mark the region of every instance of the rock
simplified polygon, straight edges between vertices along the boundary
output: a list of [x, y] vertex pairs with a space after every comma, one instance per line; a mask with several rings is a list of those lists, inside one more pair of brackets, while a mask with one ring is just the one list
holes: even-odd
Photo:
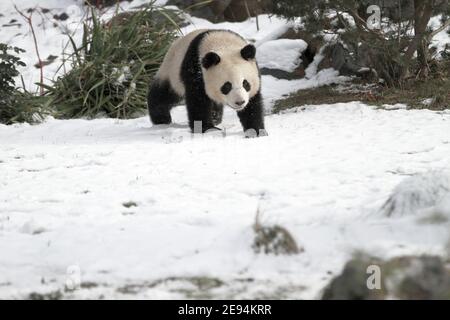
[[271, 0], [216, 0], [210, 3], [203, 4], [205, 0], [169, 0], [166, 5], [174, 5], [186, 11], [190, 14], [216, 23], [226, 21], [236, 22], [245, 20], [256, 15], [270, 12], [273, 4]]
[[[119, 26], [127, 24], [131, 20], [135, 17], [135, 15], [139, 14], [143, 11], [135, 10], [137, 11], [127, 11], [116, 14], [106, 23], [106, 26], [119, 25]], [[165, 24], [167, 25], [167, 17], [156, 10], [148, 13], [148, 21], [150, 21], [152, 25], [156, 25]], [[176, 22], [179, 27], [182, 27], [186, 25], [186, 21], [183, 21], [181, 15], [177, 14], [176, 10], [166, 10], [166, 13], [170, 15], [172, 19]]]
[[261, 75], [269, 75], [274, 77], [278, 79], [282, 79], [291, 80], [304, 78], [305, 74], [305, 70], [301, 64], [292, 72], [287, 72], [282, 70], [276, 69], [264, 68], [260, 68], [260, 71]]
[[380, 262], [374, 258], [365, 256], [360, 256], [347, 262], [341, 274], [332, 279], [332, 280], [325, 288], [322, 296], [322, 300], [378, 300], [386, 298], [385, 286], [383, 277], [381, 277], [381, 289], [368, 289], [367, 281], [370, 274], [367, 273], [368, 267], [372, 265], [380, 265]]
[[268, 41], [259, 46], [257, 50], [256, 56], [260, 69], [262, 75], [271, 75], [280, 79], [296, 79], [304, 77], [304, 69], [301, 65], [302, 61], [300, 57], [307, 46], [306, 42], [300, 39], [279, 39]]
[[393, 259], [387, 262], [385, 266], [388, 272], [388, 276], [392, 284], [390, 289], [390, 293], [397, 298], [402, 299], [425, 300], [450, 299], [450, 271], [441, 258], [436, 256], [422, 256], [420, 257], [402, 257]]
[[[272, 66], [267, 66], [263, 64], [260, 64], [260, 70], [262, 75], [270, 75], [276, 78], [291, 80], [304, 78], [306, 69], [308, 66], [314, 59], [315, 54], [319, 51], [322, 41], [321, 37], [315, 37], [303, 30], [294, 28], [289, 28], [286, 32], [279, 37], [278, 40], [300, 40], [306, 44], [306, 49], [303, 45], [298, 48], [298, 57], [295, 59], [299, 61], [294, 68], [287, 70], [284, 68], [279, 68]], [[257, 53], [259, 55], [260, 48], [259, 46]], [[271, 61], [278, 61], [275, 58]]]
[[327, 46], [323, 52], [324, 58], [318, 66], [318, 70], [326, 69], [331, 67], [338, 71], [342, 75], [356, 75], [362, 66], [356, 65], [349, 52], [344, 47], [341, 43], [338, 43]]
[[85, 0], [85, 5], [91, 5], [97, 7], [108, 7], [112, 6], [117, 5], [118, 2], [122, 2], [124, 1], [131, 2], [134, 0]]
[[310, 63], [314, 60], [314, 56], [318, 53], [320, 49], [323, 45], [323, 38], [319, 36], [314, 36], [310, 33], [302, 29], [296, 28], [291, 27], [283, 34], [278, 39], [301, 39], [307, 43], [307, 47], [302, 53], [300, 57], [302, 61], [302, 69], [306, 69]]
[[166, 5], [171, 5], [176, 6], [181, 9], [194, 16], [208, 20], [215, 23], [224, 21], [223, 13], [231, 1], [232, 0], [220, 0], [214, 1], [214, 6], [212, 3], [208, 3], [204, 4], [205, 0], [169, 0]]
[[256, 16], [260, 14], [269, 13], [272, 11], [273, 4], [273, 0], [232, 0], [224, 12], [224, 17], [226, 21], [237, 22], [245, 21], [250, 17]]
[[[398, 299], [450, 299], [450, 271], [441, 257], [433, 256], [407, 256], [395, 258], [388, 261], [382, 261], [377, 258], [361, 255], [349, 261], [345, 266], [341, 274], [334, 278], [325, 288], [323, 294], [322, 299], [383, 299], [391, 298]], [[370, 278], [376, 274], [372, 271], [379, 268], [379, 280], [380, 287], [369, 289], [368, 283], [372, 283]]]
[[47, 293], [41, 293], [33, 292], [29, 294], [28, 299], [31, 300], [62, 300], [63, 298], [63, 293], [59, 290], [55, 290], [57, 291], [51, 291]]
[[[352, 76], [353, 75], [367, 79], [372, 79], [375, 75], [371, 68], [367, 68], [368, 63], [367, 58], [368, 55], [361, 48], [359, 56], [354, 59], [341, 43], [336, 43], [326, 46], [322, 52], [323, 56], [324, 56], [318, 66], [318, 71], [325, 69], [332, 68], [338, 71], [342, 75]], [[289, 28], [284, 34], [280, 36], [280, 39], [302, 39], [308, 44], [307, 48], [303, 51], [300, 57], [302, 62], [299, 66], [295, 73], [295, 76], [288, 77], [284, 76], [285, 79], [293, 79], [304, 76], [304, 71], [314, 59], [315, 56], [324, 45], [324, 41], [322, 37], [313, 35], [306, 31], [298, 28]]]

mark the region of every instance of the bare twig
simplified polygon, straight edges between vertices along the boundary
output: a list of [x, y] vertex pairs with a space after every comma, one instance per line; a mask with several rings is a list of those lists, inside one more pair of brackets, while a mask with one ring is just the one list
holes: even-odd
[[261, 30], [260, 29], [259, 20], [259, 16], [257, 13], [256, 17], [256, 21], [257, 31]]
[[429, 41], [431, 41], [433, 37], [442, 31], [443, 31], [448, 27], [450, 26], [450, 19], [448, 19], [442, 26], [430, 33], [430, 34], [428, 38]]
[[40, 94], [43, 95], [44, 93], [44, 89], [42, 85], [44, 81], [43, 70], [44, 65], [42, 59], [41, 59], [38, 45], [35, 31], [33, 25], [32, 18], [33, 12], [34, 14], [35, 9], [31, 10], [30, 15], [26, 16], [22, 11], [18, 9], [16, 5], [14, 5], [15, 10], [25, 19], [30, 27], [32, 34], [34, 42], [36, 54], [38, 59], [38, 63], [40, 70], [40, 85], [41, 83], [40, 90]]

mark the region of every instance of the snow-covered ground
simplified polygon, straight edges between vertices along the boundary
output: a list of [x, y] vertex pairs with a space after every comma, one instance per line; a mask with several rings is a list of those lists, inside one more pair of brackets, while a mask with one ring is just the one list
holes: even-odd
[[[450, 167], [450, 112], [435, 112], [424, 110], [406, 110], [400, 106], [394, 110], [376, 109], [357, 102], [344, 104], [308, 106], [265, 117], [269, 137], [245, 140], [237, 116], [227, 109], [222, 126], [226, 135], [190, 135], [187, 124], [185, 107], [179, 106], [173, 110], [174, 125], [168, 126], [152, 126], [147, 117], [131, 120], [49, 120], [39, 125], [0, 125], [0, 298], [23, 298], [34, 292], [42, 294], [60, 292], [67, 298], [319, 298], [322, 287], [340, 270], [351, 255], [358, 250], [382, 257], [426, 253], [445, 255], [450, 234], [450, 202], [448, 197], [423, 202], [429, 207], [414, 212], [388, 215], [384, 213], [383, 204], [392, 197], [392, 190], [410, 191], [412, 174], [422, 173], [426, 176], [445, 175]], [[305, 251], [297, 255], [285, 256], [255, 254], [251, 248], [254, 237], [252, 228], [258, 208], [264, 225], [278, 224], [286, 228]], [[316, 60], [307, 72], [308, 78], [291, 81], [264, 76], [262, 89], [268, 111], [275, 99], [296, 90], [346, 81], [330, 68], [316, 73]], [[232, 29], [255, 41], [269, 55], [275, 46], [265, 44], [286, 30], [287, 23], [279, 19], [260, 16], [261, 31], [257, 32], [253, 20], [240, 23], [213, 24], [197, 18], [182, 31], [208, 27]], [[48, 36], [48, 52], [57, 52], [61, 41]], [[12, 7], [0, 1], [0, 9], [7, 11]], [[37, 70], [28, 69], [30, 82]], [[53, 1], [45, 0], [46, 6], [51, 7]], [[63, 2], [54, 0], [54, 7]], [[6, 36], [2, 31], [0, 41]]]
[[[263, 297], [316, 298], [321, 288], [332, 275], [337, 273], [354, 250], [362, 249], [382, 257], [408, 253], [443, 253], [449, 236], [449, 220], [437, 224], [425, 223], [422, 216], [383, 217], [378, 211], [396, 185], [411, 174], [448, 168], [450, 164], [450, 113], [437, 113], [429, 111], [379, 110], [356, 103], [316, 106], [267, 117], [268, 138], [244, 139], [238, 121], [233, 113], [227, 113], [225, 118], [226, 136], [192, 136], [188, 131], [184, 107], [174, 110], [175, 124], [169, 127], [152, 127], [146, 117], [134, 120], [50, 120], [39, 126], [19, 125], [0, 127], [0, 297], [23, 297], [26, 293], [62, 290], [72, 276], [70, 269], [81, 270], [80, 279], [86, 288], [67, 293], [68, 297], [147, 298], [167, 298], [184, 297], [183, 292], [196, 289], [186, 277], [209, 277], [224, 282], [207, 292], [212, 297]], [[251, 249], [253, 238], [252, 226], [259, 205], [263, 223], [281, 225], [288, 229], [306, 251], [296, 256], [257, 256]]]

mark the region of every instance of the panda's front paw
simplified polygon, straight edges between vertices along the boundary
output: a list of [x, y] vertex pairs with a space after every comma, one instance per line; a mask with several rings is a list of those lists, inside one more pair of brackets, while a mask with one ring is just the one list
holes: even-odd
[[212, 133], [220, 131], [222, 131], [222, 129], [214, 126], [212, 127], [211, 127], [203, 131], [203, 133]]
[[258, 136], [260, 137], [267, 136], [268, 136], [268, 134], [266, 130], [264, 129], [260, 129], [259, 132]]
[[226, 133], [226, 132], [221, 129], [217, 127], [212, 127], [208, 129], [203, 133], [204, 136], [215, 137], [225, 137]]
[[268, 134], [266, 130], [264, 129], [259, 129], [259, 131], [256, 130], [252, 128], [253, 129], [248, 129], [244, 132], [245, 136], [245, 138], [254, 138], [259, 137], [268, 136]]

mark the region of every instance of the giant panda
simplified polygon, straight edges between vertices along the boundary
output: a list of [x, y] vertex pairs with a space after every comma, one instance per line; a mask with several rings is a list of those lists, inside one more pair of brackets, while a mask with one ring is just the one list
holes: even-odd
[[204, 132], [217, 129], [216, 125], [222, 122], [223, 106], [227, 105], [236, 111], [245, 133], [246, 137], [267, 135], [264, 125], [264, 110], [262, 100], [260, 74], [255, 57], [256, 47], [248, 43], [238, 34], [228, 30], [215, 30], [204, 29], [194, 31], [178, 39], [172, 44], [150, 86], [148, 94], [148, 108], [150, 117], [153, 124], [171, 124], [170, 108], [185, 98], [190, 129], [194, 132]]

